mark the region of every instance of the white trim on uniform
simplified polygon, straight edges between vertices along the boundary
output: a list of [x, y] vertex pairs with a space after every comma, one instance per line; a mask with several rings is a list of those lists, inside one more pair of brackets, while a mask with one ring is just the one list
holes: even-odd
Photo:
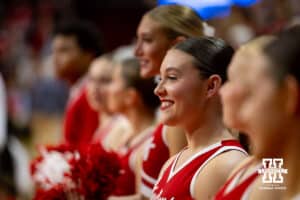
[[[210, 161], [222, 153], [229, 150], [235, 150], [240, 151], [248, 155], [246, 151], [240, 147], [234, 146], [223, 146], [207, 159], [196, 172], [193, 177], [190, 186], [190, 193], [193, 199], [194, 197], [195, 199], [195, 195], [194, 188], [195, 190], [196, 179], [201, 171], [208, 163]], [[221, 141], [220, 144], [221, 146]]]
[[176, 155], [175, 161], [172, 164], [171, 170], [170, 171], [169, 176], [167, 180], [169, 181], [172, 177], [185, 167], [191, 162], [195, 159], [201, 155], [206, 153], [215, 148], [219, 147], [221, 144], [221, 142], [217, 142], [217, 143], [211, 145], [201, 150], [186, 161], [178, 168], [175, 171], [175, 167], [178, 159], [183, 151], [182, 151]]
[[146, 171], [145, 173], [143, 169], [141, 171], [141, 177], [147, 181], [148, 182], [154, 185], [155, 185], [156, 181], [157, 180], [151, 177], [147, 174], [146, 175]]
[[140, 190], [142, 194], [146, 197], [150, 199], [153, 193], [152, 192], [152, 188], [150, 188], [144, 184], [142, 183], [141, 182]]

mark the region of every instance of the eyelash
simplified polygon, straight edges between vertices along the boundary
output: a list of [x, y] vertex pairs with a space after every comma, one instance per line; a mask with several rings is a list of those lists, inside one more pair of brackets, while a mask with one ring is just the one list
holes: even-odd
[[167, 79], [173, 80], [177, 80], [177, 77], [173, 75], [169, 75], [168, 74]]
[[153, 41], [152, 40], [151, 38], [143, 38], [142, 40], [145, 42], [149, 43]]
[[[171, 81], [174, 81], [178, 79], [177, 76], [173, 75], [168, 75], [164, 78]], [[158, 84], [162, 81], [162, 77], [158, 75], [158, 76], [155, 77], [154, 80], [155, 83]]]

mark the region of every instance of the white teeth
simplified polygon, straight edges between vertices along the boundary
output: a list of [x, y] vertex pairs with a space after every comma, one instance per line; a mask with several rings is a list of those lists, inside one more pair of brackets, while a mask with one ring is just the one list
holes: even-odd
[[164, 107], [168, 107], [172, 105], [172, 103], [170, 102], [165, 101], [163, 102], [162, 102], [161, 106]]
[[140, 63], [141, 65], [145, 65], [147, 62], [145, 60], [141, 60]]

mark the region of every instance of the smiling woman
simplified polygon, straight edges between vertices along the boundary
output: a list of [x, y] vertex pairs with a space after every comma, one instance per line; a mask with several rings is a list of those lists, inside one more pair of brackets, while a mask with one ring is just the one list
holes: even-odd
[[156, 75], [159, 73], [159, 69], [164, 56], [168, 49], [173, 45], [187, 37], [199, 37], [204, 35], [204, 28], [203, 23], [196, 13], [191, 9], [187, 7], [176, 5], [170, 5], [164, 6], [157, 7], [145, 14], [140, 23], [137, 32], [137, 36], [138, 38], [135, 51], [135, 55], [139, 58], [141, 65], [141, 77], [151, 77]]
[[219, 91], [222, 84], [226, 79], [226, 71], [234, 51], [234, 50], [221, 39], [206, 37], [196, 39], [188, 39], [176, 45], [168, 51], [162, 63], [161, 70], [161, 79], [155, 90], [155, 94], [159, 97], [162, 103], [160, 108], [161, 112], [161, 120], [164, 124], [181, 127], [185, 130], [188, 143], [188, 146], [165, 164], [158, 181], [153, 191], [154, 193], [153, 199], [211, 199], [220, 186], [224, 183], [229, 173], [235, 165], [245, 158], [246, 153], [242, 148], [239, 143], [227, 130], [222, 121], [222, 108], [220, 100]]
[[[193, 62], [193, 57], [178, 50], [174, 49], [169, 51], [162, 64], [161, 72], [162, 79], [154, 92], [160, 97], [161, 103], [160, 109], [161, 111], [161, 122], [168, 125], [178, 125], [189, 126], [185, 123], [193, 124], [191, 123], [198, 123], [198, 119], [192, 117], [195, 113], [197, 116], [199, 112], [198, 107], [200, 111], [203, 104], [203, 89], [204, 85], [199, 76], [198, 70], [194, 67]], [[189, 118], [184, 117], [189, 115]], [[192, 121], [195, 119], [195, 122]]]
[[[168, 125], [172, 125], [181, 123], [186, 119], [190, 125], [192, 123], [191, 116], [195, 113], [200, 115], [206, 100], [203, 96], [204, 94], [205, 85], [203, 80], [212, 76], [213, 79], [211, 87], [215, 87], [218, 83], [220, 86], [226, 79], [226, 67], [230, 60], [233, 50], [228, 46], [222, 49], [223, 41], [211, 38], [207, 38], [206, 41], [201, 43], [201, 48], [194, 45], [198, 39], [189, 39], [188, 42], [181, 42], [168, 52], [162, 64], [161, 71], [161, 79], [165, 81], [161, 82], [155, 91], [160, 98], [162, 102], [161, 110], [165, 111], [168, 108], [175, 103], [176, 98], [182, 98], [177, 108], [178, 116], [185, 116], [189, 115], [188, 119], [185, 118], [176, 120], [175, 122], [170, 121], [167, 124], [164, 119], [164, 112], [162, 112], [162, 121]], [[168, 92], [174, 99], [168, 99]], [[217, 55], [215, 51], [220, 51]], [[199, 110], [194, 110], [198, 107], [199, 105]], [[199, 123], [197, 119], [195, 123]], [[190, 91], [187, 96], [187, 91]], [[197, 85], [196, 82], [200, 82]], [[185, 113], [180, 113], [184, 111]]]

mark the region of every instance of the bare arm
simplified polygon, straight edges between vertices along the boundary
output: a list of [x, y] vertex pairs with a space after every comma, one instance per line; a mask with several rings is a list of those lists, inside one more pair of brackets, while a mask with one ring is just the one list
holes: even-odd
[[195, 199], [198, 200], [211, 200], [217, 192], [224, 184], [228, 178], [228, 177], [231, 172], [242, 160], [246, 158], [246, 156], [242, 153], [238, 151], [230, 151], [223, 153], [212, 160], [204, 167], [196, 179], [196, 183], [194, 189], [193, 187]]

